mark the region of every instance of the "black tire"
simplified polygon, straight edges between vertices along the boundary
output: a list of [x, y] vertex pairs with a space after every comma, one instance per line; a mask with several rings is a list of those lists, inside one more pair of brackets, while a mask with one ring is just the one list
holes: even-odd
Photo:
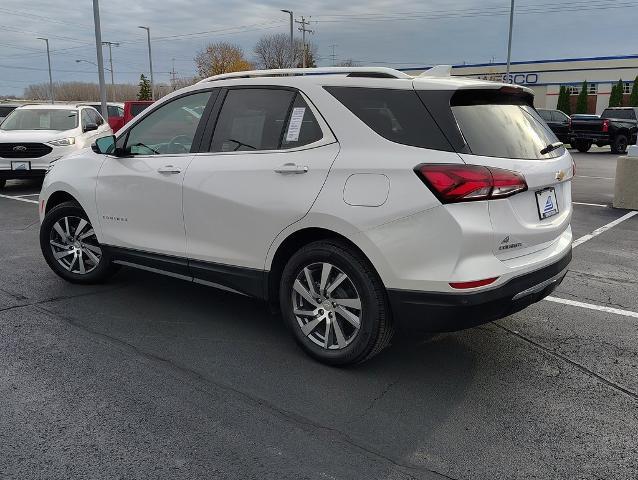
[[582, 140], [577, 140], [575, 143], [575, 148], [580, 152], [585, 153], [589, 151], [592, 145], [592, 141]]
[[[371, 358], [383, 350], [389, 344], [394, 332], [390, 310], [385, 289], [378, 275], [368, 260], [359, 252], [345, 242], [338, 240], [324, 240], [311, 243], [298, 251], [290, 258], [282, 273], [279, 298], [282, 315], [286, 323], [291, 329], [295, 340], [310, 356], [323, 363], [331, 365], [347, 365], [361, 362]], [[348, 284], [356, 289], [355, 293], [360, 300], [359, 316], [360, 321], [358, 330], [345, 347], [332, 350], [319, 345], [312, 340], [314, 334], [305, 335], [298, 319], [294, 312], [293, 298], [295, 281], [304, 271], [304, 267], [314, 268], [325, 263], [332, 264], [335, 277], [342, 273], [347, 277], [340, 285]], [[348, 327], [353, 328], [338, 311], [337, 305], [332, 322], [337, 322], [340, 331], [345, 332]], [[329, 337], [337, 341], [336, 329], [333, 325]], [[339, 289], [347, 287], [339, 287], [332, 292], [337, 298]], [[322, 321], [319, 325], [326, 325], [326, 321]], [[328, 294], [324, 303], [329, 301]], [[324, 304], [318, 303], [318, 309]], [[320, 286], [316, 283], [315, 290]]]
[[6, 179], [0, 179], [0, 189], [3, 189], [6, 185]]
[[621, 154], [626, 152], [628, 144], [628, 137], [622, 134], [618, 134], [614, 139], [611, 144], [611, 152], [617, 154]]
[[[72, 283], [83, 284], [93, 284], [103, 282], [118, 270], [118, 266], [113, 264], [109, 252], [105, 249], [100, 247], [99, 243], [94, 235], [78, 240], [79, 253], [78, 267], [81, 262], [87, 273], [80, 273], [72, 271], [75, 263], [71, 265], [71, 269], [67, 269], [54, 257], [54, 248], [51, 244], [52, 239], [57, 244], [67, 246], [67, 240], [61, 240], [61, 237], [54, 227], [57, 222], [68, 218], [72, 230], [74, 218], [88, 222], [81, 233], [89, 233], [92, 226], [88, 217], [82, 208], [76, 202], [66, 202], [56, 206], [47, 213], [40, 228], [40, 244], [43, 255], [50, 268], [60, 277]], [[93, 263], [82, 249], [86, 250], [88, 245], [101, 251], [101, 257], [96, 255], [97, 250], [91, 250], [94, 257], [99, 258], [99, 262]], [[54, 247], [58, 253], [65, 252], [60, 247]], [[73, 253], [73, 259], [77, 257], [77, 253]], [[69, 249], [76, 248], [69, 245]]]

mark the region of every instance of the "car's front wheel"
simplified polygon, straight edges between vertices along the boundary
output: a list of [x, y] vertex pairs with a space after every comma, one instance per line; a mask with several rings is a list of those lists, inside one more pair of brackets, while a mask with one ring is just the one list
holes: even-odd
[[627, 136], [620, 134], [616, 136], [611, 145], [611, 153], [621, 154], [626, 152], [628, 144]]
[[392, 320], [384, 288], [376, 272], [364, 256], [346, 243], [336, 240], [312, 242], [295, 253], [284, 268], [280, 285], [280, 304], [283, 317], [291, 329], [296, 340], [307, 353], [321, 362], [332, 365], [343, 365], [361, 362], [377, 354], [388, 345], [393, 335]]
[[47, 213], [40, 228], [40, 244], [43, 255], [51, 269], [58, 275], [69, 282], [87, 284], [103, 282], [116, 271], [116, 266], [112, 264], [110, 256], [106, 250], [99, 244], [94, 230], [87, 215], [79, 205], [74, 202], [66, 202], [56, 206]]
[[587, 152], [591, 149], [592, 143], [591, 141], [583, 140], [579, 140], [575, 142], [575, 146], [578, 151], [583, 153]]

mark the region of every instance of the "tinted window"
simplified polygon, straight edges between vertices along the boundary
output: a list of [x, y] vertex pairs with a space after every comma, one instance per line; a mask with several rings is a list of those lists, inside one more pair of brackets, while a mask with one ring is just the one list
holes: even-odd
[[549, 122], [553, 120], [552, 116], [552, 112], [549, 110], [537, 110], [538, 113], [544, 121]]
[[297, 94], [285, 128], [281, 146], [284, 149], [293, 148], [309, 144], [317, 141], [322, 138], [322, 131], [314, 115], [301, 94]]
[[452, 148], [414, 90], [381, 89], [352, 87], [325, 87], [329, 92], [370, 128], [383, 137], [397, 143], [419, 147], [450, 151]]
[[134, 118], [136, 116], [148, 107], [151, 104], [131, 104], [130, 109], [131, 114]]
[[78, 126], [78, 110], [50, 109], [16, 109], [5, 120], [0, 127], [3, 130], [50, 130], [63, 131], [73, 129]]
[[[118, 107], [116, 106], [109, 106], [111, 105], [107, 106], [108, 116], [111, 117], [115, 117], [120, 116], [119, 113]], [[98, 111], [100, 111], [99, 108]]]
[[485, 156], [521, 159], [535, 159], [554, 158], [565, 153], [563, 147], [544, 155], [539, 152], [550, 144], [558, 141], [554, 134], [546, 127], [538, 113], [525, 101], [504, 95], [498, 97], [494, 95], [488, 95], [485, 99], [473, 98], [466, 104], [452, 101], [452, 110], [464, 137], [472, 154]]
[[88, 109], [82, 109], [81, 112], [81, 123], [82, 129], [85, 129], [88, 124], [92, 123], [96, 123], [95, 118], [91, 116], [91, 110], [87, 108]]
[[280, 148], [285, 124], [295, 92], [281, 89], [233, 89], [228, 91], [216, 125], [210, 150], [214, 152], [273, 150]]
[[5, 117], [15, 109], [17, 107], [7, 106], [0, 106], [0, 117]]
[[96, 111], [92, 109], [88, 109], [89, 114], [91, 121], [99, 126], [103, 125], [104, 124], [104, 120], [102, 116]]
[[125, 149], [134, 155], [147, 155], [187, 153], [191, 151], [193, 140], [204, 108], [209, 100], [211, 92], [201, 92], [173, 100], [152, 112], [131, 128], [127, 136]]
[[602, 114], [600, 118], [621, 119], [628, 119], [632, 120], [636, 119], [634, 111], [630, 109], [605, 109]]
[[552, 111], [552, 117], [554, 121], [559, 122], [566, 122], [570, 119], [569, 118], [566, 114], [561, 111], [557, 110], [553, 110], [555, 111]]

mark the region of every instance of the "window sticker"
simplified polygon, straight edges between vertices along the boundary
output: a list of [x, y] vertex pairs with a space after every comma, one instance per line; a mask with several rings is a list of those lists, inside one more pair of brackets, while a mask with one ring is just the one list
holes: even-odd
[[287, 142], [294, 142], [298, 141], [302, 124], [302, 123], [306, 108], [304, 107], [297, 107], [293, 109], [291, 116], [287, 134], [286, 139]]

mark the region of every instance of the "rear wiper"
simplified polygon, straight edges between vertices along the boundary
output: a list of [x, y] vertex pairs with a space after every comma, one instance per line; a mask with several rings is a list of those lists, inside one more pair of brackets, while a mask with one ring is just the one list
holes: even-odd
[[548, 145], [540, 151], [540, 154], [544, 155], [549, 153], [565, 145], [561, 142], [555, 142], [553, 143]]

